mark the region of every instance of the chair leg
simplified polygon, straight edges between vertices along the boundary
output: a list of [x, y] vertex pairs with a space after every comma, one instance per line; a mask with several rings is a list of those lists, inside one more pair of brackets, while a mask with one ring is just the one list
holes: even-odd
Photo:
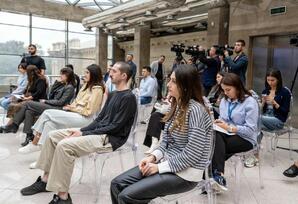
[[99, 172], [97, 172], [98, 165], [97, 164], [97, 158], [94, 159], [95, 171], [95, 178], [96, 190], [96, 194], [97, 192], [95, 203], [99, 204], [100, 203], [100, 199], [99, 199], [101, 188], [102, 183], [101, 179], [102, 181], [102, 176], [103, 170], [105, 163], [108, 158], [109, 157], [104, 157], [102, 162], [101, 165], [100, 167], [99, 165]]
[[234, 202], [235, 204], [239, 204], [240, 202], [240, 175], [242, 171], [243, 173], [243, 168], [242, 159], [241, 157], [237, 157], [236, 156], [237, 160], [234, 167], [235, 169], [235, 185]]
[[83, 183], [82, 182], [83, 177], [85, 169], [86, 164], [86, 160], [87, 158], [86, 157], [82, 157], [81, 160], [81, 172], [79, 180], [79, 184]]
[[272, 153], [272, 167], [274, 167], [276, 163], [276, 149], [278, 141], [278, 135], [275, 133], [272, 139], [272, 144], [271, 144], [273, 152]]
[[214, 204], [218, 203], [216, 201], [216, 193], [215, 193], [213, 188], [212, 187], [212, 181], [209, 177], [208, 181], [206, 181], [205, 187], [207, 194], [208, 200], [208, 204]]
[[119, 150], [118, 154], [119, 153], [120, 162], [121, 168], [121, 172], [124, 172], [124, 162], [123, 161], [121, 152]]
[[263, 166], [262, 160], [262, 156], [261, 147], [258, 152], [259, 158], [259, 168], [258, 166], [259, 170], [259, 180], [260, 188], [263, 189], [264, 189], [263, 177], [262, 170], [262, 164]]
[[289, 136], [289, 156], [291, 160], [294, 160], [292, 152], [293, 148], [292, 147], [292, 130], [289, 130], [288, 134]]

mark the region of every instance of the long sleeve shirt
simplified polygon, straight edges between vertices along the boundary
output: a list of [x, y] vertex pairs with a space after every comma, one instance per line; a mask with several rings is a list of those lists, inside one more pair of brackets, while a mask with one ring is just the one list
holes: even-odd
[[13, 95], [19, 95], [23, 94], [26, 89], [28, 83], [27, 74], [25, 73], [26, 74], [22, 74], [18, 77], [17, 84], [17, 88], [10, 94]]
[[147, 77], [142, 79], [140, 83], [140, 96], [147, 97], [153, 97], [155, 94], [157, 86], [155, 79], [154, 80], [151, 76], [147, 76]]
[[[161, 143], [159, 147], [152, 153], [156, 158], [157, 162], [159, 160], [158, 167], [160, 174], [170, 172], [174, 173], [186, 180], [191, 181], [200, 181], [202, 178], [203, 170], [205, 169], [208, 162], [211, 149], [211, 139], [213, 136], [213, 129], [211, 119], [204, 106], [193, 100], [190, 99], [188, 111], [187, 110], [185, 125], [186, 130], [184, 131], [176, 128], [170, 133], [169, 131], [172, 127], [175, 119], [166, 122]], [[174, 117], [177, 117], [179, 110], [175, 113]]]
[[70, 106], [70, 111], [75, 112], [87, 117], [92, 116], [97, 113], [100, 109], [103, 97], [103, 89], [102, 87], [97, 85], [93, 86], [91, 90], [89, 88], [85, 89], [86, 85], [84, 85], [80, 90], [77, 96], [73, 102]]
[[128, 138], [134, 119], [137, 109], [137, 104], [135, 94], [134, 96], [130, 90], [126, 90], [122, 91], [115, 91], [110, 93], [104, 106], [102, 110], [96, 119], [89, 125], [80, 129], [83, 135], [94, 135], [107, 134], [110, 142], [112, 146], [113, 150], [115, 150], [124, 144]]
[[[232, 125], [237, 127], [237, 135], [250, 142], [253, 146], [257, 145], [258, 124], [259, 110], [258, 103], [253, 97], [249, 96], [242, 102], [237, 101], [239, 100], [232, 101], [229, 99], [222, 98], [219, 108], [220, 115], [219, 118]], [[230, 110], [230, 115], [229, 112], [229, 108]]]

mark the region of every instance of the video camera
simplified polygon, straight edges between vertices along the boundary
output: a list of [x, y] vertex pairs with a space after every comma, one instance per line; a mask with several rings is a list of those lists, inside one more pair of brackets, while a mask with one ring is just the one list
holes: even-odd
[[182, 42], [181, 44], [173, 44], [170, 50], [171, 50], [171, 51], [176, 53], [176, 60], [178, 61], [182, 61], [183, 59], [182, 52], [183, 54], [185, 46]]
[[192, 58], [196, 58], [196, 60], [199, 56], [200, 55], [205, 55], [205, 51], [200, 51], [199, 48], [201, 46], [197, 45], [193, 45], [195, 46], [188, 46], [186, 50], [185, 49], [185, 53], [188, 55], [191, 55]]
[[234, 51], [234, 46], [225, 45], [223, 46], [217, 45], [212, 46], [215, 47], [217, 50], [217, 54], [223, 56], [224, 56], [224, 52], [227, 51], [228, 51], [228, 55], [231, 56], [233, 55]]

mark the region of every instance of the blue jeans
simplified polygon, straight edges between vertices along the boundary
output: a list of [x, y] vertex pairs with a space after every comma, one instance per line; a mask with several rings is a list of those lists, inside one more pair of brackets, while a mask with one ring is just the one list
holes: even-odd
[[148, 97], [142, 96], [140, 97], [141, 103], [140, 101], [141, 105], [143, 105], [151, 103], [152, 99], [152, 97]]
[[274, 130], [282, 129], [284, 125], [284, 123], [277, 118], [273, 116], [269, 116], [263, 115], [261, 117], [261, 128], [266, 131], [267, 130], [271, 131]]
[[0, 106], [1, 106], [6, 110], [7, 110], [9, 105], [11, 102], [10, 98], [5, 97], [1, 97], [3, 98], [0, 98]]

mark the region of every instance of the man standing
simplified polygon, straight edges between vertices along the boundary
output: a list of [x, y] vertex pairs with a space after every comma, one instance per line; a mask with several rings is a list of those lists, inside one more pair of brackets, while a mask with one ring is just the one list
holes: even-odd
[[135, 85], [135, 78], [137, 71], [137, 67], [135, 63], [133, 61], [133, 54], [127, 54], [126, 59], [126, 61], [130, 66], [132, 72], [131, 83], [130, 88], [133, 89]]
[[28, 50], [29, 56], [24, 56], [21, 61], [21, 63], [26, 63], [28, 67], [28, 65], [34, 65], [40, 70], [42, 75], [45, 75], [45, 71], [46, 67], [45, 64], [44, 59], [39, 56], [36, 54], [37, 50], [36, 45], [32, 44], [31, 43], [28, 47]]
[[[211, 89], [216, 83], [216, 75], [217, 73], [220, 69], [220, 60], [217, 54], [217, 49], [213, 46], [212, 46], [209, 51], [209, 56], [207, 59], [204, 53], [202, 52], [199, 56], [199, 58], [200, 62], [207, 66], [203, 69], [202, 77], [202, 81], [204, 89], [204, 95], [207, 97]], [[201, 47], [199, 51], [203, 51]]]
[[248, 63], [248, 59], [246, 55], [243, 52], [245, 45], [245, 41], [241, 39], [239, 41], [238, 39], [235, 43], [234, 51], [236, 54], [235, 58], [232, 60], [227, 50], [224, 53], [225, 57], [224, 62], [226, 63], [229, 68], [229, 72], [231, 72], [237, 74], [240, 78], [244, 85], [245, 87], [246, 81], [246, 74]]
[[110, 76], [112, 81], [116, 86], [117, 91], [112, 92], [108, 97], [106, 102], [98, 117], [89, 125], [80, 129], [63, 129], [50, 132], [49, 136], [46, 141], [43, 147], [38, 161], [36, 167], [44, 171], [44, 175], [36, 180], [32, 185], [21, 190], [22, 195], [33, 195], [42, 192], [50, 191], [57, 192], [50, 203], [55, 204], [72, 204], [71, 198], [68, 192], [75, 161], [76, 158], [96, 152], [103, 152], [115, 150], [123, 145], [128, 138], [135, 116], [137, 108], [137, 103], [135, 97], [127, 86], [127, 82], [130, 78], [132, 73], [128, 64], [124, 62], [117, 62], [110, 71]]
[[162, 98], [162, 92], [163, 82], [165, 75], [165, 69], [164, 64], [163, 64], [165, 60], [165, 56], [163, 55], [161, 55], [159, 59], [160, 60], [154, 61], [152, 62], [150, 68], [151, 66], [152, 72], [152, 76], [156, 77], [158, 85], [158, 91], [157, 100], [161, 100]]
[[151, 68], [148, 66], [144, 66], [142, 70], [142, 76], [145, 77], [141, 80], [140, 85], [140, 101], [141, 105], [151, 103], [152, 99], [154, 96], [156, 92], [156, 83], [155, 79], [151, 76]]

